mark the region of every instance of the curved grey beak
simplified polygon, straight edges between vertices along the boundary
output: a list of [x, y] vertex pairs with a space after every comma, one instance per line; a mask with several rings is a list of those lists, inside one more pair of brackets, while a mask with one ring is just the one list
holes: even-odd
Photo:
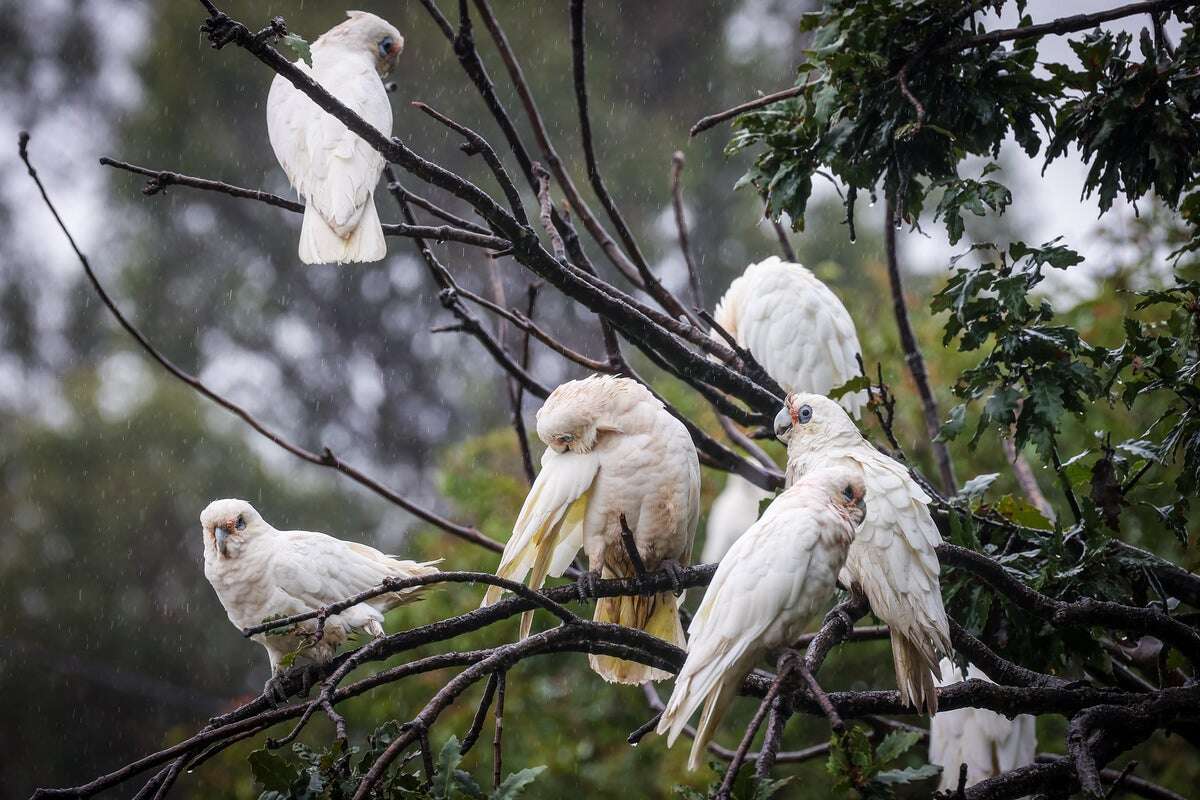
[[777, 438], [785, 443], [792, 429], [793, 423], [787, 406], [785, 405], [776, 416], [774, 420], [774, 432]]
[[229, 536], [227, 529], [221, 526], [218, 526], [214, 529], [215, 541], [217, 549], [222, 556], [228, 557], [227, 540]]

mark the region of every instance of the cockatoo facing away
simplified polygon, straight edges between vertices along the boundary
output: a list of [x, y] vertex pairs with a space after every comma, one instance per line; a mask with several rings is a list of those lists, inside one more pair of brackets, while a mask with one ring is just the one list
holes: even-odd
[[760, 503], [773, 494], [758, 487], [736, 474], [730, 473], [722, 491], [713, 502], [708, 515], [705, 539], [701, 557], [701, 563], [715, 563], [721, 560], [733, 544], [758, 518]]
[[867, 516], [848, 553], [842, 584], [856, 586], [865, 594], [875, 615], [890, 626], [893, 658], [901, 699], [916, 708], [934, 714], [937, 706], [934, 680], [940, 655], [950, 652], [949, 628], [940, 590], [940, 568], [935, 549], [942, 539], [926, 507], [931, 498], [916, 484], [902, 464], [880, 453], [865, 440], [844, 410], [829, 398], [813, 394], [791, 394], [775, 419], [775, 432], [788, 448], [787, 484], [793, 483], [810, 470], [839, 464], [861, 470], [866, 488]]
[[[964, 708], [936, 713], [930, 721], [929, 761], [943, 768], [939, 785], [939, 790], [953, 790], [957, 788], [960, 765], [967, 764], [966, 787], [1013, 769], [1034, 763], [1037, 744], [1035, 717], [1024, 714], [1011, 719], [987, 709]], [[942, 679], [938, 685], [944, 687], [970, 678], [991, 682], [987, 675], [973, 665], [969, 665], [966, 676], [947, 657], [941, 660]]]
[[[306, 201], [299, 246], [299, 258], [306, 264], [378, 261], [386, 256], [386, 243], [372, 195], [385, 164], [383, 156], [334, 117], [319, 107], [281, 75], [273, 80], [267, 102], [268, 133], [273, 150], [293, 187]], [[349, 19], [324, 33], [311, 45], [311, 67], [301, 60], [294, 64], [381, 133], [391, 135], [392, 109], [380, 77], [389, 74], [405, 42], [397, 29], [373, 13], [347, 11]]]
[[[741, 346], [748, 350], [772, 378], [787, 392], [807, 392], [825, 395], [861, 373], [856, 358], [861, 349], [853, 320], [839, 298], [809, 270], [801, 265], [771, 257], [761, 262], [749, 265], [741, 276], [733, 281], [716, 307], [713, 317]], [[843, 394], [840, 403], [856, 419], [867, 400], [866, 391]]]
[[[368, 546], [308, 531], [276, 531], [247, 501], [235, 499], [212, 501], [201, 514], [204, 548], [204, 571], [233, 624], [242, 630], [270, 618], [314, 611], [377, 586], [386, 578], [409, 578], [438, 572], [431, 562], [422, 563], [392, 558]], [[273, 679], [265, 690], [271, 695], [284, 656], [296, 652], [296, 664], [322, 663], [330, 659], [338, 647], [353, 633], [362, 631], [374, 637], [383, 635], [383, 613], [416, 598], [417, 588], [377, 596], [326, 618], [322, 638], [315, 642], [316, 620], [306, 621], [285, 632], [279, 629], [252, 637], [268, 651]]]
[[[697, 455], [688, 431], [645, 387], [631, 379], [609, 376], [596, 376], [560, 384], [537, 413], [537, 434], [548, 447], [542, 458], [542, 467], [520, 511], [496, 574], [514, 581], [527, 577], [530, 587], [540, 588], [548, 575], [561, 576], [582, 546], [594, 577], [633, 577], [635, 572], [622, 541], [620, 515], [625, 516], [646, 569], [652, 571], [688, 563], [699, 512], [700, 474]], [[653, 596], [598, 598], [594, 619], [640, 629], [681, 647], [685, 641], [674, 594], [668, 591]], [[593, 655], [588, 658], [593, 669], [608, 681], [633, 684], [670, 677], [664, 671], [609, 656]], [[484, 606], [496, 601], [502, 592], [495, 586], [485, 595]], [[522, 618], [521, 636], [529, 635], [531, 616]]]
[[736, 541], [721, 562], [692, 621], [686, 659], [656, 731], [672, 745], [695, 711], [703, 704], [703, 711], [690, 754], [689, 769], [695, 769], [746, 675], [768, 651], [791, 645], [803, 632], [809, 621], [831, 604], [838, 573], [864, 514], [864, 486], [860, 471], [839, 467], [811, 472], [778, 496], [750, 529]]

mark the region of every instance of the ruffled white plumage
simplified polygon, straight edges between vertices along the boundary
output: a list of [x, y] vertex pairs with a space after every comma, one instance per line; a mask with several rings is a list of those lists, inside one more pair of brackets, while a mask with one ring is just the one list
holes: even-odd
[[[625, 515], [646, 568], [654, 571], [664, 561], [688, 562], [699, 511], [700, 477], [698, 459], [688, 431], [647, 389], [631, 379], [595, 376], [559, 386], [538, 412], [538, 435], [549, 445], [554, 445], [554, 435], [568, 428], [578, 434], [570, 449], [550, 448], [543, 457], [542, 468], [522, 507], [496, 574], [514, 581], [528, 578], [530, 586], [540, 586], [548, 575], [561, 576], [582, 545], [592, 570], [606, 577], [633, 577], [633, 572], [621, 539], [620, 516]], [[669, 591], [652, 597], [600, 598], [594, 618], [639, 628], [676, 644], [685, 642], [674, 595]], [[593, 668], [607, 680], [634, 684], [669, 677], [662, 671], [607, 656], [589, 656]], [[485, 594], [484, 605], [497, 600], [502, 591], [494, 587]], [[522, 618], [521, 636], [529, 634], [532, 615]]]
[[[967, 764], [966, 787], [1006, 772], [1035, 762], [1037, 743], [1035, 718], [1030, 715], [1018, 715], [1012, 719], [987, 709], [964, 708], [936, 713], [930, 723], [929, 761], [943, 768], [939, 784], [939, 790], [952, 790], [957, 787], [960, 765]], [[948, 686], [970, 678], [991, 682], [990, 678], [974, 665], [969, 665], [966, 676], [947, 658], [941, 661], [942, 680], [937, 685]]]
[[[204, 571], [233, 624], [240, 628], [254, 626], [269, 618], [313, 611], [378, 586], [386, 577], [408, 578], [437, 572], [434, 563], [397, 559], [366, 545], [337, 539], [322, 533], [303, 531], [277, 531], [251, 510], [258, 522], [251, 522], [231, 558], [221, 555], [210, 538], [206, 536]], [[302, 661], [326, 661], [341, 643], [358, 631], [374, 636], [383, 635], [382, 624], [385, 612], [416, 597], [417, 589], [382, 594], [327, 618], [322, 641], [300, 654]], [[254, 637], [268, 652], [274, 672], [282, 657], [303, 645], [303, 634], [312, 634], [315, 622], [301, 623], [293, 634], [281, 635], [279, 631]]]
[[[853, 320], [840, 299], [809, 270], [801, 265], [772, 257], [761, 262], [749, 265], [741, 276], [733, 281], [715, 309], [714, 318], [740, 345], [748, 350], [767, 372], [785, 391], [824, 394], [861, 374], [856, 358], [861, 349]], [[839, 402], [856, 419], [867, 400], [866, 391], [846, 393]]]

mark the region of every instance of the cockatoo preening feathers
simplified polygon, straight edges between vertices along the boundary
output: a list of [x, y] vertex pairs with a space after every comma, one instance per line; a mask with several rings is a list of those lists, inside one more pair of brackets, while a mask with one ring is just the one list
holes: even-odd
[[703, 705], [703, 711], [691, 751], [688, 769], [695, 769], [747, 673], [767, 651], [789, 646], [801, 635], [810, 619], [828, 608], [851, 541], [864, 516], [864, 486], [861, 471], [844, 467], [811, 471], [775, 499], [760, 518], [732, 546], [721, 562], [692, 621], [686, 659], [656, 731], [672, 745], [695, 711]]
[[[224, 499], [211, 502], [201, 514], [204, 549], [204, 571], [233, 624], [242, 630], [271, 618], [313, 611], [380, 585], [386, 577], [407, 578], [438, 572], [431, 562], [421, 563], [389, 557], [371, 547], [313, 532], [275, 530], [246, 500]], [[417, 589], [382, 594], [327, 618], [321, 639], [315, 642], [315, 620], [300, 624], [289, 631], [275, 630], [253, 637], [268, 651], [273, 676], [279, 671], [282, 659], [292, 652], [297, 654], [297, 664], [326, 662], [351, 634], [361, 631], [373, 636], [383, 636], [383, 614], [416, 597]]]
[[[272, 147], [291, 184], [306, 201], [299, 246], [299, 259], [310, 264], [380, 261], [386, 254], [386, 243], [372, 195], [385, 164], [383, 156], [334, 117], [322, 109], [279, 74], [272, 83], [267, 102], [268, 131]], [[294, 64], [381, 133], [391, 135], [392, 109], [380, 77], [390, 72], [405, 42], [396, 28], [374, 14], [348, 10], [348, 19], [320, 36], [311, 47], [312, 67], [300, 60]]]
[[[966, 787], [1006, 772], [1035, 762], [1037, 744], [1036, 725], [1033, 715], [1022, 714], [1010, 719], [989, 709], [964, 708], [939, 712], [930, 720], [929, 762], [943, 767], [938, 790], [953, 790], [957, 788], [960, 765], [967, 764]], [[943, 658], [940, 665], [942, 678], [937, 685], [946, 686], [969, 679], [977, 679], [990, 682], [990, 678], [974, 665], [969, 665], [966, 675], [948, 659]]]
[[[582, 546], [592, 571], [602, 577], [634, 577], [634, 570], [622, 541], [620, 517], [625, 516], [646, 569], [653, 571], [667, 565], [688, 563], [699, 512], [700, 476], [697, 454], [687, 429], [639, 382], [622, 377], [596, 376], [560, 384], [537, 413], [537, 434], [547, 446], [540, 471], [519, 514], [496, 574], [514, 581], [527, 577], [530, 587], [540, 588], [548, 575], [561, 576]], [[678, 616], [676, 597], [670, 591], [650, 596], [599, 598], [594, 619], [637, 628], [677, 645], [684, 645], [684, 634]], [[588, 657], [593, 669], [608, 681], [635, 684], [670, 677], [662, 671], [614, 657], [595, 655]], [[484, 598], [485, 606], [499, 598], [501, 591], [493, 586]], [[529, 634], [531, 616], [522, 619], [521, 636]]]
[[879, 452], [865, 440], [844, 410], [829, 398], [814, 394], [791, 394], [775, 420], [775, 432], [788, 446], [787, 483], [792, 484], [808, 471], [834, 465], [844, 465], [861, 470], [866, 488], [867, 516], [847, 555], [843, 585], [855, 585], [865, 594], [875, 615], [889, 625], [896, 677], [902, 700], [920, 710], [936, 713], [935, 679], [940, 655], [950, 652], [949, 626], [941, 596], [936, 548], [942, 540], [926, 506], [931, 500], [900, 463]]

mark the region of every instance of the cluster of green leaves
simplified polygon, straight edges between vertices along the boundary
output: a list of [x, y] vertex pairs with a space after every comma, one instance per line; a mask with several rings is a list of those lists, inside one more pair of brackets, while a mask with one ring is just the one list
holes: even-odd
[[898, 766], [902, 759], [922, 738], [919, 731], [894, 731], [885, 736], [876, 747], [872, 744], [868, 729], [854, 724], [840, 734], [833, 734], [827, 768], [833, 778], [835, 789], [854, 792], [861, 800], [889, 800], [895, 796], [895, 787], [925, 781], [940, 774], [940, 767], [926, 763], [915, 766]]
[[[1195, 79], [1200, 60], [1200, 43], [1194, 27], [1187, 27], [1176, 52], [1172, 53], [1144, 27], [1139, 38], [1139, 60], [1131, 54], [1132, 36], [1127, 32], [1096, 31], [1070, 44], [1084, 66], [1078, 73], [1059, 63], [1048, 67], [1063, 86], [1076, 92], [1059, 107], [1053, 138], [1047, 150], [1047, 162], [1065, 154], [1074, 145], [1091, 165], [1084, 187], [1085, 196], [1097, 193], [1102, 211], [1108, 210], [1119, 193], [1132, 202], [1150, 191], [1170, 208], [1179, 208], [1182, 193], [1191, 192], [1185, 203], [1194, 225], [1200, 206], [1200, 128], [1195, 121], [1200, 109], [1200, 82]], [[1200, 247], [1200, 240], [1194, 237], [1184, 250]], [[1188, 13], [1193, 26], [1200, 13], [1194, 8]]]
[[[1054, 241], [1035, 248], [1016, 241], [1005, 251], [990, 243], [973, 246], [967, 253], [982, 252], [993, 256], [976, 268], [958, 268], [945, 287], [934, 296], [931, 307], [934, 312], [949, 311], [942, 342], [947, 345], [958, 338], [960, 350], [971, 351], [991, 343], [991, 350], [978, 365], [963, 372], [954, 388], [956, 395], [970, 402], [988, 394], [971, 444], [975, 444], [990, 424], [1006, 431], [1015, 424], [1017, 446], [1032, 442], [1046, 461], [1051, 459], [1059, 418], [1067, 411], [1081, 413], [1101, 392], [1104, 384], [1099, 369], [1104, 363], [1106, 351], [1086, 343], [1075, 329], [1054, 323], [1054, 311], [1048, 301], [1031, 299], [1030, 293], [1044, 278], [1044, 267], [1064, 269], [1083, 260], [1078, 254]], [[954, 439], [965, 425], [966, 403], [953, 408], [941, 438]]]
[[[1179, 252], [1200, 247], [1200, 127], [1193, 121], [1200, 104], [1200, 43], [1194, 27], [1200, 16], [1197, 7], [1172, 11], [1186, 26], [1176, 49], [1144, 28], [1140, 37], [1140, 59], [1131, 56], [1131, 35], [1097, 31], [1070, 43], [1084, 67], [1077, 71], [1064, 64], [1047, 65], [1048, 77], [1036, 71], [1038, 37], [1020, 38], [1008, 44], [956, 45], [985, 30], [973, 13], [988, 5], [999, 12], [1009, 0], [971, 4], [947, 0], [836, 0], [806, 17], [803, 28], [815, 33], [798, 75], [803, 89], [796, 98], [738, 118], [729, 153], [760, 146], [755, 162], [738, 185], [753, 184], [767, 200], [771, 215], [787, 212], [798, 229], [802, 228], [815, 174], [826, 169], [847, 188], [847, 216], [852, 219], [857, 193], [882, 190], [896, 202], [898, 218], [915, 223], [930, 193], [942, 192], [934, 217], [944, 221], [953, 244], [963, 235], [962, 213], [1002, 212], [1012, 199], [1006, 187], [995, 181], [962, 178], [958, 165], [969, 156], [995, 157], [1010, 134], [1029, 157], [1037, 156], [1047, 138], [1046, 163], [1076, 147], [1092, 165], [1083, 194], [1098, 193], [1104, 211], [1119, 193], [1133, 201], [1150, 191], [1193, 225], [1193, 237]], [[1022, 15], [1019, 26], [1032, 25], [1031, 18]], [[1019, 13], [1024, 13], [1024, 0], [1014, 0]]]
[[[995, 182], [962, 180], [957, 165], [968, 156], [995, 157], [1010, 132], [1030, 155], [1036, 155], [1042, 143], [1035, 123], [1048, 127], [1053, 124], [1055, 82], [1035, 75], [1036, 49], [1031, 40], [1011, 46], [974, 47], [934, 55], [932, 50], [974, 30], [963, 3], [952, 0], [868, 0], [837, 0], [805, 18], [803, 28], [815, 34], [799, 74], [805, 88], [796, 98], [738, 118], [729, 153], [764, 145], [740, 185], [752, 184], [766, 197], [770, 214], [788, 213], [797, 229], [802, 229], [815, 173], [826, 168], [848, 188], [847, 212], [850, 216], [859, 190], [873, 194], [880, 184], [905, 219], [916, 220], [932, 187], [945, 190], [938, 212], [961, 235], [961, 206], [980, 214], [985, 207], [998, 212], [1012, 199], [1006, 188]], [[909, 90], [925, 108], [925, 119], [919, 122], [917, 108], [902, 92], [899, 76], [903, 70]]]
[[[359, 783], [375, 761], [401, 732], [400, 723], [389, 721], [378, 728], [368, 737], [365, 748], [352, 747], [345, 752], [337, 742], [318, 752], [300, 742], [293, 745], [294, 759], [288, 759], [269, 749], [260, 749], [251, 753], [248, 760], [256, 782], [263, 790], [258, 800], [342, 800], [353, 797]], [[462, 757], [460, 742], [452, 735], [443, 745], [434, 763], [434, 774], [423, 777], [417, 772], [398, 767], [387, 772], [371, 794], [377, 800], [517, 800], [546, 767], [542, 766], [523, 769], [510, 774], [490, 793], [485, 792], [469, 773], [459, 768]]]

